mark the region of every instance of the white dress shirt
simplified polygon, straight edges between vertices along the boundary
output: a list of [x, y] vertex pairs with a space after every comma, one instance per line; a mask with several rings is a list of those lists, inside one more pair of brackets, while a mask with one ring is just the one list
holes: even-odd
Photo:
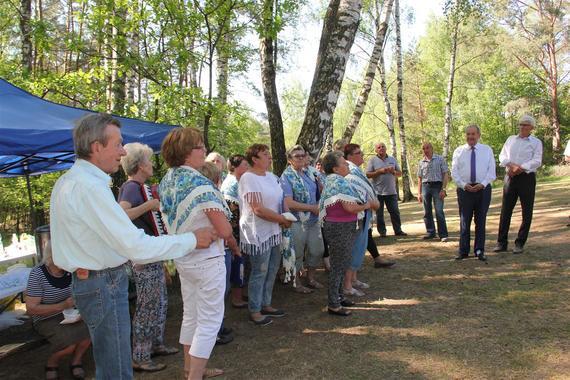
[[125, 212], [116, 201], [109, 186], [111, 178], [96, 166], [87, 161], [78, 159], [69, 171], [57, 181], [52, 192], [50, 204], [50, 228], [54, 264], [67, 271], [72, 272], [79, 268], [91, 270], [99, 270], [116, 267], [130, 260], [135, 263], [142, 264], [181, 257], [194, 250], [197, 242], [193, 233], [156, 237], [146, 235], [142, 229], [137, 229]]
[[[496, 179], [495, 161], [492, 149], [488, 145], [477, 143], [475, 146], [476, 168], [476, 183], [479, 183], [486, 187], [489, 184]], [[455, 149], [453, 154], [451, 175], [453, 180], [459, 188], [464, 189], [465, 185], [470, 183], [471, 167], [471, 146], [465, 144]]]
[[513, 135], [508, 138], [502, 148], [499, 158], [500, 166], [505, 167], [510, 163], [513, 163], [521, 166], [526, 173], [536, 172], [542, 163], [542, 154], [543, 150], [542, 143], [539, 139], [531, 135], [525, 138], [521, 137], [518, 135]]

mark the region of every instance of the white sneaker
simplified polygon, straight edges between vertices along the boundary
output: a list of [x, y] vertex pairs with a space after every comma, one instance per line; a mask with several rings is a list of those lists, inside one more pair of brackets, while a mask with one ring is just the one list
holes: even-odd
[[365, 295], [365, 293], [355, 288], [351, 288], [353, 289], [344, 289], [343, 294], [345, 295], [349, 295], [359, 297], [361, 297]]
[[444, 237], [439, 240], [442, 242], [448, 242], [449, 238], [448, 240], [448, 237]]
[[352, 283], [353, 287], [361, 289], [369, 289], [370, 287], [368, 283], [362, 282], [358, 280], [357, 280]]

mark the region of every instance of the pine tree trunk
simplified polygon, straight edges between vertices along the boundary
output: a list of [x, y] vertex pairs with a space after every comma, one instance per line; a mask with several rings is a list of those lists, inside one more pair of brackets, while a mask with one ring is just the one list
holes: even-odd
[[397, 105], [398, 117], [399, 133], [401, 148], [401, 161], [403, 196], [403, 202], [409, 201], [415, 198], [411, 191], [407, 157], [407, 149], [404, 120], [403, 107], [403, 69], [400, 24], [400, 19], [399, 0], [395, 0], [395, 11], [396, 37], [396, 49], [397, 71]]
[[33, 55], [33, 49], [31, 35], [31, 24], [30, 26], [32, 8], [32, 4], [31, 0], [21, 0], [20, 23], [20, 31], [22, 36], [21, 61], [22, 67], [25, 75], [28, 75], [32, 73]]
[[358, 97], [354, 111], [343, 135], [343, 140], [349, 144], [358, 126], [366, 105], [373, 83], [379, 59], [383, 54], [384, 46], [387, 34], [388, 24], [390, 19], [394, 0], [386, 0], [384, 16], [383, 21], [377, 20], [378, 25], [376, 32], [374, 47], [371, 55], [363, 82], [362, 88]]
[[312, 158], [316, 159], [322, 151], [324, 142], [329, 131], [333, 126], [333, 117], [351, 48], [353, 44], [360, 20], [361, 0], [331, 0], [324, 20], [315, 72], [307, 105], [304, 122], [296, 143], [303, 145]]
[[273, 14], [274, 10], [273, 5], [273, 0], [265, 0], [263, 14], [263, 32], [260, 36], [260, 49], [261, 75], [264, 98], [267, 110], [270, 133], [272, 155], [273, 157], [273, 172], [280, 176], [283, 171], [287, 166], [287, 162], [283, 129], [283, 124], [276, 84], [275, 52], [274, 47], [275, 42], [271, 36], [270, 32], [273, 22]]
[[453, 28], [450, 55], [449, 73], [447, 89], [447, 95], [445, 105], [444, 135], [443, 154], [443, 158], [447, 159], [450, 149], [450, 135], [452, 127], [452, 100], [453, 96], [456, 61], [457, 45], [457, 39], [459, 26], [457, 22], [453, 22]]

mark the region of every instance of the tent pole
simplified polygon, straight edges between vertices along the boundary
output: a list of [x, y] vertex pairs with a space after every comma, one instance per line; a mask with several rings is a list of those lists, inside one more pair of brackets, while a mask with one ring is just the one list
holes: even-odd
[[32, 234], [36, 233], [35, 232], [36, 226], [36, 220], [35, 209], [33, 205], [32, 191], [31, 189], [30, 176], [28, 171], [26, 169], [25, 174], [26, 182], [28, 195], [30, 211], [31, 222], [32, 228]]

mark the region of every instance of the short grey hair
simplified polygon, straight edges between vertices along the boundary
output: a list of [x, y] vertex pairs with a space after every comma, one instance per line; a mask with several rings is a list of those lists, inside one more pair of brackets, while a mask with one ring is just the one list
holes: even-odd
[[213, 162], [217, 159], [222, 163], [222, 167], [221, 170], [224, 171], [227, 169], [227, 164], [225, 159], [220, 153], [216, 152], [210, 152], [207, 156], [205, 160], [207, 162]]
[[124, 148], [127, 154], [121, 158], [121, 165], [127, 176], [135, 175], [139, 169], [139, 165], [146, 159], [150, 159], [154, 153], [152, 149], [148, 145], [136, 142], [134, 143], [125, 144]]
[[109, 125], [114, 125], [121, 129], [120, 121], [109, 114], [101, 113], [99, 114], [90, 114], [80, 119], [73, 131], [74, 150], [77, 158], [88, 159], [91, 157], [91, 145], [95, 142], [99, 142], [105, 147], [108, 141], [108, 137], [106, 133], [106, 127]]
[[479, 126], [476, 124], [471, 124], [466, 127], [465, 126], [464, 132], [467, 133], [467, 131], [471, 128], [475, 128], [477, 130], [478, 134], [481, 134], [481, 130]]
[[287, 158], [289, 159], [293, 158], [292, 157], [293, 152], [297, 151], [301, 151], [305, 152], [305, 150], [303, 146], [298, 144], [291, 147], [291, 148], [287, 150]]
[[527, 114], [520, 117], [518, 122], [519, 126], [521, 124], [528, 124], [532, 126], [533, 128], [536, 127], [536, 123], [535, 119], [531, 116]]
[[334, 168], [338, 166], [339, 160], [343, 155], [344, 154], [340, 151], [334, 151], [327, 153], [323, 158], [321, 162], [322, 167], [324, 171], [326, 174], [330, 174], [334, 173]]

